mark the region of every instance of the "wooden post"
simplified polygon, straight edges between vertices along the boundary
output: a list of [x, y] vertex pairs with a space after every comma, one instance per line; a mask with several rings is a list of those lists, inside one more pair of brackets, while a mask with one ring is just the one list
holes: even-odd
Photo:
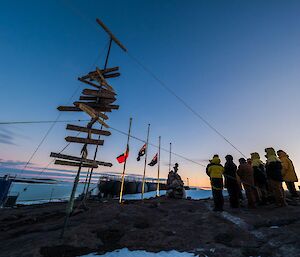
[[[74, 202], [76, 190], [78, 185], [80, 174], [82, 166], [82, 161], [81, 161], [75, 178], [72, 190], [70, 197], [70, 199], [67, 206], [66, 211], [66, 216], [64, 221], [63, 228], [61, 233], [60, 238], [63, 238], [65, 230], [67, 226], [69, 218], [73, 209]], [[85, 156], [86, 157], [84, 152], [82, 152], [82, 160]]]
[[171, 170], [171, 155], [172, 147], [172, 143], [170, 143], [169, 154], [169, 173]]
[[[84, 195], [84, 201], [82, 202], [85, 202], [88, 196], [89, 187], [90, 185], [93, 172], [94, 168], [92, 167], [90, 171], [88, 182], [86, 189], [86, 191]], [[98, 151], [99, 144], [97, 144], [96, 147], [94, 155], [93, 160], [96, 160], [97, 155]], [[99, 141], [101, 136], [101, 135], [99, 135], [98, 138]], [[102, 125], [101, 128], [102, 130]]]
[[148, 124], [147, 136], [146, 143], [145, 157], [144, 166], [143, 176], [142, 183], [142, 193], [141, 198], [143, 201], [144, 196], [145, 186], [145, 178], [146, 170], [147, 162], [148, 148], [149, 136], [150, 128], [150, 124]]
[[[122, 203], [122, 199], [124, 186], [125, 174], [127, 159], [128, 158], [125, 158], [124, 165], [123, 164], [123, 169], [121, 181], [121, 186], [119, 199], [119, 203]], [[128, 136], [127, 140], [126, 151], [130, 150], [129, 149], [129, 144], [131, 129], [132, 122], [132, 118], [130, 118], [129, 125]]]
[[[87, 174], [85, 185], [86, 189], [85, 193], [84, 194], [84, 196], [83, 202], [84, 204], [88, 196], [89, 187], [90, 185], [93, 172], [93, 168], [91, 168], [90, 173], [91, 174]], [[106, 57], [104, 67], [104, 71], [107, 67], [108, 61], [110, 53], [112, 43], [112, 39], [110, 36], [109, 46]], [[93, 160], [94, 159], [95, 161], [97, 156], [99, 144], [97, 144], [96, 147]], [[96, 97], [96, 101], [99, 102], [99, 97]], [[101, 124], [101, 126], [100, 130], [102, 130], [103, 126], [103, 124]], [[100, 135], [99, 133], [98, 140], [100, 140], [101, 136], [100, 137], [101, 133]], [[86, 183], [88, 179], [88, 183], [86, 188]], [[100, 86], [99, 90], [102, 89], [102, 86]]]
[[160, 181], [160, 156], [161, 140], [161, 136], [159, 136], [159, 143], [158, 147], [159, 145], [158, 152], [158, 169], [157, 184], [157, 189], [156, 196], [159, 197], [160, 195], [159, 187]]

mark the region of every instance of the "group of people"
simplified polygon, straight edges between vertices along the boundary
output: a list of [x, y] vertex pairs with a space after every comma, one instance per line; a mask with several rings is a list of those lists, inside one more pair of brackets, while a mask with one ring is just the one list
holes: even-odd
[[[210, 178], [214, 203], [214, 211], [223, 211], [224, 200], [223, 195], [223, 187], [227, 188], [229, 196], [230, 206], [233, 208], [239, 208], [240, 204], [243, 199], [242, 188], [243, 186], [245, 193], [249, 208], [254, 208], [258, 205], [264, 205], [274, 201], [278, 207], [283, 207], [287, 205], [285, 194], [282, 183], [285, 182], [286, 185], [291, 197], [299, 197], [295, 184], [298, 180], [293, 164], [287, 153], [282, 150], [275, 152], [274, 148], [265, 148], [266, 165], [262, 162], [258, 153], [257, 152], [251, 153], [251, 158], [247, 159], [243, 158], [239, 158], [239, 167], [236, 166], [231, 155], [225, 156], [226, 162], [223, 168], [221, 161], [218, 155], [214, 155], [207, 166], [206, 171], [207, 174]], [[224, 186], [223, 177], [225, 178], [225, 184]]]

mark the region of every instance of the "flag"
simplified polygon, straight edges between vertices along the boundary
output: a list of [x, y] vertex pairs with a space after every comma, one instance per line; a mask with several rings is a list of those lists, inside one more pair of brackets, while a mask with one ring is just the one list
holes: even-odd
[[158, 160], [158, 154], [156, 154], [148, 165], [151, 166], [155, 166], [157, 164]]
[[137, 161], [140, 161], [140, 158], [145, 155], [147, 146], [145, 143], [140, 150], [138, 154]]
[[129, 154], [129, 146], [127, 146], [126, 152], [120, 155], [116, 158], [119, 163], [124, 163], [127, 158], [128, 158]]

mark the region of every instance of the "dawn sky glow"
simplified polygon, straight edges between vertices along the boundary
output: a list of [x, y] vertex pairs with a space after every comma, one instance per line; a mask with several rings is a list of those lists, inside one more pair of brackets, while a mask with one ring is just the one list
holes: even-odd
[[[156, 0], [132, 1], [81, 1], [55, 0], [51, 1], [7, 1], [2, 3], [0, 10], [0, 78], [1, 84], [0, 121], [55, 120], [58, 114], [57, 106], [70, 104], [78, 99], [81, 92], [86, 87], [76, 79], [97, 67], [103, 68], [108, 37], [94, 20], [98, 17], [106, 24], [129, 50], [129, 54], [124, 53], [114, 44], [108, 66], [120, 66], [121, 77], [109, 81], [115, 88], [118, 94], [116, 104], [120, 104], [120, 109], [109, 114], [109, 125], [123, 131], [128, 131], [128, 118], [133, 117], [132, 134], [139, 138], [146, 139], [147, 123], [151, 123], [150, 142], [158, 145], [158, 136], [162, 136], [162, 146], [167, 149], [172, 141], [173, 151], [205, 166], [213, 154], [219, 154], [224, 165], [224, 155], [233, 154], [236, 164], [241, 155], [165, 89], [133, 60], [132, 55], [136, 58], [210, 123], [224, 135], [241, 151], [248, 156], [255, 151], [259, 152], [264, 162], [264, 148], [269, 147], [285, 150], [294, 162], [296, 173], [300, 176], [300, 149], [299, 145], [300, 109], [300, 71], [300, 1], [184, 1], [174, 0], [160, 1]], [[1, 174], [13, 169], [22, 169], [48, 129], [51, 124], [27, 124], [23, 125], [0, 125]], [[66, 144], [64, 138], [72, 133], [65, 131], [65, 123], [57, 123], [31, 162], [32, 171], [42, 169], [51, 161], [50, 152], [59, 152]], [[126, 136], [112, 130], [112, 136], [105, 138], [104, 146], [100, 150], [98, 159], [114, 163], [112, 168], [100, 167], [97, 172], [121, 172], [122, 166], [114, 159], [125, 150]], [[172, 163], [179, 162], [179, 173], [185, 181], [188, 176], [191, 185], [208, 186], [208, 180], [204, 167], [174, 155]], [[130, 145], [130, 156], [127, 166], [128, 173], [143, 174], [143, 161], [136, 162], [137, 152], [143, 143], [132, 139]], [[60, 120], [89, 119], [84, 113], [62, 113]], [[58, 170], [57, 174], [46, 170], [43, 175], [68, 177], [62, 166], [50, 165], [49, 168]], [[168, 153], [162, 151], [162, 176], [166, 178], [168, 171]], [[73, 144], [63, 153], [79, 156], [80, 145]], [[156, 177], [157, 168], [147, 166], [147, 176]], [[148, 156], [149, 162], [158, 150], [150, 146]], [[23, 172], [30, 176], [30, 169]], [[76, 90], [74, 97], [69, 99]]]

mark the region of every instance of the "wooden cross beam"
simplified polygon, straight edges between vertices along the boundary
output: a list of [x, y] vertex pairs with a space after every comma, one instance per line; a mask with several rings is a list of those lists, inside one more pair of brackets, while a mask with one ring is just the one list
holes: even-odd
[[55, 163], [53, 164], [68, 166], [84, 167], [91, 168], [97, 168], [98, 166], [97, 164], [83, 163], [79, 162], [75, 162], [60, 160], [55, 160]]
[[122, 44], [112, 33], [107, 27], [101, 20], [97, 18], [96, 20], [99, 25], [107, 32], [110, 37], [123, 51], [127, 52], [127, 49]]
[[88, 133], [102, 135], [106, 136], [110, 136], [112, 132], [103, 130], [95, 129], [92, 128], [90, 130], [89, 128], [75, 125], [67, 124], [66, 128], [67, 130], [78, 131]]
[[68, 136], [64, 139], [68, 142], [80, 143], [87, 144], [99, 145], [103, 145], [104, 141], [104, 140], [91, 139], [87, 138], [83, 138], [77, 137]]
[[88, 159], [86, 159], [78, 157], [68, 155], [57, 153], [51, 152], [50, 157], [58, 158], [60, 159], [64, 159], [74, 161], [86, 163], [91, 164], [94, 166], [100, 165], [102, 166], [111, 167], [112, 165], [112, 163], [105, 162]]

